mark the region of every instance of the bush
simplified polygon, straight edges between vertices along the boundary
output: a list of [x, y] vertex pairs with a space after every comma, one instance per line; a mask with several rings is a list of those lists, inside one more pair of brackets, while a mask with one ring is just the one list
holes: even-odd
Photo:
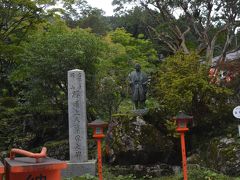
[[153, 78], [152, 83], [153, 94], [158, 101], [161, 111], [165, 112], [166, 116], [165, 118], [166, 120], [172, 117], [178, 113], [178, 111], [183, 110], [187, 113], [193, 115], [195, 124], [201, 127], [201, 132], [204, 128], [208, 132], [210, 128], [212, 123], [218, 123], [226, 121], [227, 117], [231, 112], [231, 105], [228, 100], [232, 93], [230, 89], [223, 87], [218, 86], [209, 82], [208, 71], [209, 71], [209, 67], [201, 63], [198, 56], [194, 53], [187, 55], [179, 53], [173, 56], [167, 58], [160, 67], [158, 72]]

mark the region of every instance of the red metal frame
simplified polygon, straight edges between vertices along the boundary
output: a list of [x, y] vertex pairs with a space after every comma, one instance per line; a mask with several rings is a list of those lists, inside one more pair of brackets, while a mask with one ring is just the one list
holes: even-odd
[[47, 148], [45, 147], [43, 147], [40, 153], [33, 153], [25, 150], [13, 148], [10, 152], [10, 160], [14, 160], [15, 159], [15, 155], [18, 154], [28, 157], [37, 159], [36, 160], [36, 163], [38, 163], [39, 158], [46, 158], [47, 156], [46, 151], [47, 153]]

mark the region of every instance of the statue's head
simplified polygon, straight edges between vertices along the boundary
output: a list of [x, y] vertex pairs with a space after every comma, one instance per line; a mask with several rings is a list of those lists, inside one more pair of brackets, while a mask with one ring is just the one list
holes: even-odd
[[138, 73], [141, 69], [141, 68], [140, 64], [135, 64], [135, 68]]

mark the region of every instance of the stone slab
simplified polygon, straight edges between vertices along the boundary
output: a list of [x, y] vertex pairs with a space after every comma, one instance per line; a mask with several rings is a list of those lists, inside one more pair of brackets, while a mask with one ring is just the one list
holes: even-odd
[[69, 143], [70, 149], [69, 147], [70, 155], [70, 162], [75, 163], [87, 162], [88, 160], [87, 136], [87, 128], [86, 107], [86, 91], [85, 78], [85, 74], [83, 70], [75, 69], [73, 70], [68, 71], [68, 103], [69, 125]]
[[61, 175], [62, 173], [62, 177], [67, 178], [72, 178], [77, 176], [81, 176], [87, 174], [91, 174], [89, 175], [95, 176], [96, 174], [96, 162], [98, 161], [94, 160], [90, 160], [86, 162], [77, 163], [67, 162], [68, 166], [68, 168], [63, 170], [62, 169]]
[[137, 109], [130, 111], [134, 114], [133, 115], [137, 116], [141, 116], [146, 115], [149, 111], [150, 110], [146, 108], [144, 109]]

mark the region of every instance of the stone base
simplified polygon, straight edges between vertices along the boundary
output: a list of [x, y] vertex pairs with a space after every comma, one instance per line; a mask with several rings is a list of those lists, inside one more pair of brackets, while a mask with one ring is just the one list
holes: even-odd
[[131, 111], [134, 115], [138, 116], [142, 116], [148, 113], [149, 109], [145, 108], [146, 109], [136, 109]]
[[79, 163], [77, 163], [67, 162], [68, 167], [65, 169], [61, 171], [61, 173], [62, 177], [66, 178], [70, 178], [78, 176], [83, 176], [81, 175], [89, 174], [95, 176], [96, 174], [96, 160], [88, 160], [90, 161]]

